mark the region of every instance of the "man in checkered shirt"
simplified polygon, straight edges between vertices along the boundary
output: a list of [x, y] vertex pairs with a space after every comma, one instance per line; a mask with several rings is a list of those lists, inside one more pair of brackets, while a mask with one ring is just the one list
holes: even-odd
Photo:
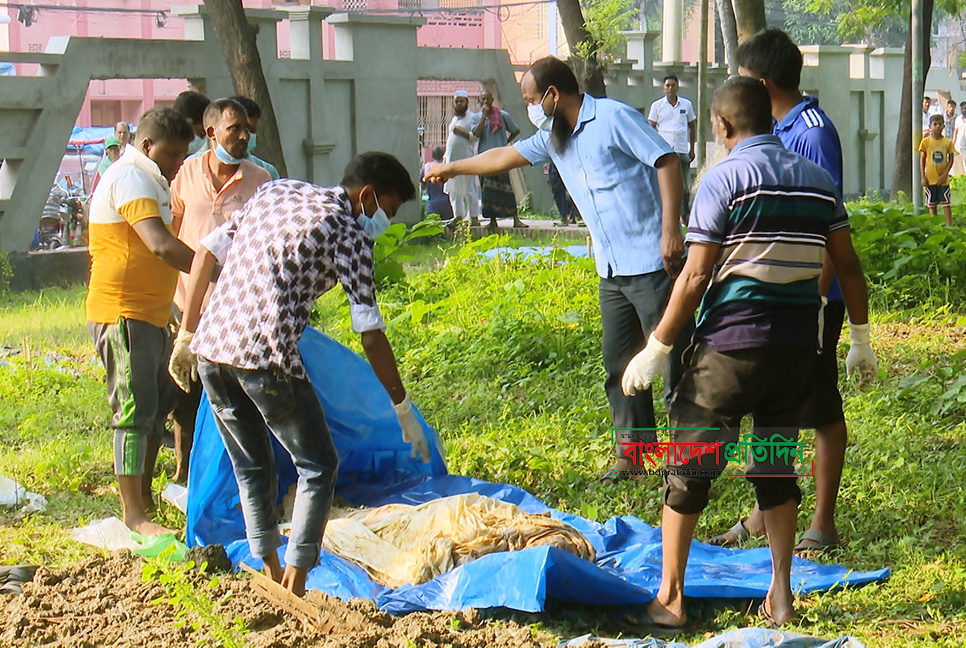
[[[317, 298], [340, 282], [349, 298], [353, 329], [361, 334], [362, 344], [376, 375], [392, 399], [405, 438], [426, 462], [429, 458], [428, 444], [399, 376], [374, 292], [372, 242], [365, 228], [369, 220], [384, 221], [417, 194], [406, 168], [390, 154], [374, 152], [357, 155], [347, 166], [341, 185], [327, 189], [289, 178], [265, 184], [228, 221], [200, 241], [189, 277], [183, 320], [170, 363], [171, 373], [180, 384], [197, 371], [208, 395], [238, 483], [247, 536], [253, 556], [262, 558], [268, 575], [297, 595], [304, 595], [307, 572], [316, 565], [336, 482], [338, 458], [319, 402], [303, 365], [297, 346]], [[278, 488], [268, 427], [292, 457], [299, 476], [284, 572], [276, 552], [281, 542], [274, 514]], [[200, 306], [217, 262], [224, 266], [199, 324]]]

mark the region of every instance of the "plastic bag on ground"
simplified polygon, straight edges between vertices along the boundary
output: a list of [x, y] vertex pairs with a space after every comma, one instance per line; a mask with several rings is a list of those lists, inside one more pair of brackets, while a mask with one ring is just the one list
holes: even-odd
[[0, 475], [0, 506], [13, 507], [21, 506], [20, 512], [24, 513], [44, 511], [47, 505], [47, 500], [41, 495], [35, 493], [29, 492], [15, 481], [5, 476]]

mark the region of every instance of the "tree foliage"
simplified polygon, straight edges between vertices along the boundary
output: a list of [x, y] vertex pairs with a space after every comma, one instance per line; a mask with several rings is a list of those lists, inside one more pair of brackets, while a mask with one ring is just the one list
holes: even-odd
[[577, 44], [576, 54], [583, 58], [596, 57], [602, 63], [618, 60], [623, 56], [625, 39], [621, 32], [632, 29], [636, 21], [637, 13], [634, 0], [589, 0], [583, 9], [585, 26], [591, 38]]

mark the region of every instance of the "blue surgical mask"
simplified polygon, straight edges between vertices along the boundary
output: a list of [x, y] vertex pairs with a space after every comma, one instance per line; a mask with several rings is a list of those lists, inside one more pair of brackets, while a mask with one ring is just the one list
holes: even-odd
[[[528, 117], [532, 124], [539, 130], [551, 131], [553, 122], [553, 115], [548, 116], [545, 112], [542, 105], [549, 91], [549, 87], [540, 102], [535, 104], [528, 104], [527, 109]], [[556, 108], [556, 103], [554, 107], [554, 113]]]
[[247, 154], [251, 154], [253, 150], [256, 146], [256, 139], [257, 133], [250, 133], [250, 135], [247, 147]]
[[375, 197], [377, 208], [373, 215], [369, 216], [362, 212], [357, 218], [357, 222], [366, 232], [373, 241], [384, 233], [388, 228], [390, 224], [390, 220], [385, 212], [379, 205], [377, 197]]
[[219, 143], [215, 149], [215, 154], [219, 161], [227, 165], [239, 165], [245, 158], [233, 158], [226, 149]]

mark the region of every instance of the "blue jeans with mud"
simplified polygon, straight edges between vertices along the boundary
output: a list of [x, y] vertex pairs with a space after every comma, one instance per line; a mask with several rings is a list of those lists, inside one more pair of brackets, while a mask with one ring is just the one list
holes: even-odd
[[253, 556], [263, 558], [274, 553], [282, 543], [275, 516], [279, 489], [270, 434], [275, 437], [292, 458], [298, 477], [291, 532], [285, 555], [286, 565], [310, 569], [318, 563], [322, 537], [332, 503], [338, 467], [338, 456], [325, 420], [322, 407], [310, 382], [271, 370], [246, 370], [211, 362], [199, 356], [199, 373], [213, 410], [218, 428], [231, 461], [238, 486], [248, 542]]

